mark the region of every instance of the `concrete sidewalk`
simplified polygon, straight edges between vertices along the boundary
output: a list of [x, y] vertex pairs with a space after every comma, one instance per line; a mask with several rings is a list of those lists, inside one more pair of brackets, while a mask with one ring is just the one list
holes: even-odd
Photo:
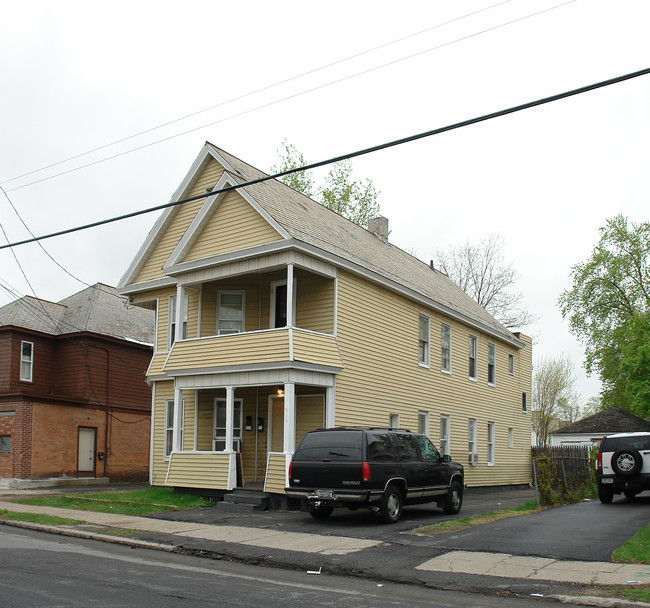
[[[459, 584], [462, 588], [504, 590], [550, 596], [552, 591], [570, 592], [573, 586], [629, 585], [650, 583], [650, 566], [554, 559], [477, 551], [440, 551], [426, 545], [406, 546], [399, 542], [348, 536], [281, 531], [258, 527], [211, 524], [55, 508], [0, 501], [0, 509], [29, 513], [40, 513], [87, 522], [65, 526], [37, 526], [0, 519], [0, 523], [45, 529], [52, 532], [167, 550], [227, 557], [243, 561], [288, 567], [362, 575], [388, 580], [443, 586]], [[100, 534], [103, 527], [133, 530], [129, 537]]]

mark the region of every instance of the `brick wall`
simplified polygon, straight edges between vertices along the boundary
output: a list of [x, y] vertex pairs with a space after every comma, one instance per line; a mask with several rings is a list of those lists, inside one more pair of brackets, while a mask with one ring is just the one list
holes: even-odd
[[[3, 405], [0, 405], [0, 436], [7, 436], [11, 437], [13, 442], [15, 411], [16, 405]], [[13, 444], [10, 452], [0, 452], [0, 478], [9, 478], [13, 476]]]

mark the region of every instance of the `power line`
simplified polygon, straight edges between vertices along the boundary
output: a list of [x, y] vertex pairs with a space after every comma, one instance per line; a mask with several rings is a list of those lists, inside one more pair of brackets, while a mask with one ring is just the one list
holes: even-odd
[[440, 49], [525, 20], [575, 2], [577, 0], [568, 0], [562, 3], [495, 26], [490, 27], [456, 39], [371, 68], [292, 94], [228, 116], [176, 134], [126, 150], [122, 152], [60, 172], [50, 176], [35, 180], [8, 190], [10, 192], [24, 188], [111, 160], [156, 145], [202, 130], [207, 128], [278, 104], [341, 83], [420, 56]]
[[292, 76], [280, 81], [248, 92], [200, 110], [196, 111], [113, 141], [53, 163], [27, 172], [0, 182], [5, 184], [63, 164], [127, 141], [215, 109], [269, 90], [310, 75], [399, 43], [431, 31], [476, 15], [512, 1], [513, 0], [504, 0], [492, 5], [466, 14], [419, 31], [337, 60]]
[[227, 187], [191, 197], [159, 205], [149, 208], [44, 235], [0, 246], [0, 250], [68, 234], [92, 228], [162, 210], [186, 203], [202, 199], [218, 194], [232, 191], [295, 173], [314, 169], [338, 162], [362, 156], [415, 141], [511, 114], [616, 84], [642, 76], [650, 74], [650, 67], [645, 69], [581, 87], [547, 97], [514, 106], [494, 112], [402, 138], [368, 148], [302, 166], [252, 180], [236, 185]]

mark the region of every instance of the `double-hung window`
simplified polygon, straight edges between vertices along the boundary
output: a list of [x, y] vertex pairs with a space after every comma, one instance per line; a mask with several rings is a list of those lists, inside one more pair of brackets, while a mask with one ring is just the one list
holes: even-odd
[[440, 438], [439, 445], [440, 451], [442, 455], [450, 455], [450, 419], [449, 415], [441, 415], [440, 420]]
[[220, 291], [218, 294], [218, 311], [217, 334], [224, 335], [245, 332], [245, 327], [244, 323], [245, 319], [245, 292], [241, 291]]
[[514, 375], [514, 355], [510, 354], [509, 356], [508, 363], [508, 371], [510, 375]]
[[528, 411], [528, 396], [526, 392], [522, 392], [522, 412], [525, 413]]
[[424, 435], [429, 436], [429, 411], [418, 411], [418, 433]]
[[[226, 434], [227, 430], [226, 421], [226, 399], [215, 399], [214, 414], [214, 426], [213, 451], [226, 451]], [[241, 452], [242, 422], [242, 399], [234, 399], [233, 430], [233, 440], [232, 451], [237, 452]]]
[[[168, 334], [168, 347], [170, 350], [176, 339], [177, 304], [177, 297], [175, 296], [170, 296], [169, 303]], [[187, 335], [188, 310], [189, 306], [189, 294], [184, 291], [183, 302], [183, 306], [181, 312], [181, 339], [186, 339]]]
[[[170, 399], [165, 401], [165, 428], [164, 451], [165, 458], [169, 457], [173, 448], [173, 438], [174, 416], [174, 400]], [[178, 430], [182, 438], [183, 435], [183, 418], [181, 415], [181, 428]], [[184, 409], [184, 400], [181, 403], [181, 408]]]
[[494, 344], [488, 342], [488, 384], [493, 386], [495, 383], [495, 369], [496, 349]]
[[429, 367], [430, 361], [430, 317], [420, 314], [419, 317], [419, 339], [418, 343], [419, 347], [419, 365], [422, 366]]
[[451, 326], [442, 323], [441, 330], [441, 371], [451, 373]]
[[469, 380], [477, 380], [477, 337], [469, 335]]
[[493, 466], [495, 460], [494, 429], [494, 422], [487, 422], [487, 462], [488, 466]]
[[32, 382], [33, 376], [34, 343], [27, 341], [21, 341], [21, 355], [20, 378], [23, 381]]
[[468, 461], [470, 465], [474, 465], [477, 460], [476, 431], [476, 419], [468, 419]]

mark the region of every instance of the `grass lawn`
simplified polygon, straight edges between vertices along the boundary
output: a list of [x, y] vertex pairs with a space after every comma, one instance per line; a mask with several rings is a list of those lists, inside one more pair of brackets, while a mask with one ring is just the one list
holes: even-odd
[[28, 522], [54, 526], [69, 525], [84, 523], [82, 520], [69, 519], [43, 514], [27, 513], [11, 511], [4, 509], [0, 509], [0, 519]]
[[170, 488], [151, 487], [144, 489], [121, 492], [113, 492], [68, 494], [27, 498], [15, 501], [19, 503], [79, 510], [105, 512], [136, 516], [158, 512], [210, 506], [211, 502], [195, 495], [183, 494], [177, 494]]

